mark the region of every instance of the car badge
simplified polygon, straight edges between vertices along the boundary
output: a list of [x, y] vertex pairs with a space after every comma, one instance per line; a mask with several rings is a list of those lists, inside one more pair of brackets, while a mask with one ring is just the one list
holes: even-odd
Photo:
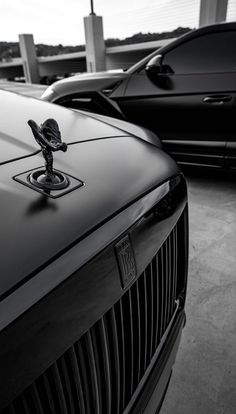
[[121, 239], [115, 246], [115, 249], [119, 268], [121, 280], [122, 287], [123, 289], [125, 288], [135, 279], [137, 275], [135, 259], [133, 250], [131, 242], [129, 235], [127, 235]]
[[43, 156], [45, 160], [45, 170], [37, 170], [30, 174], [29, 179], [31, 183], [37, 187], [50, 190], [55, 190], [64, 188], [68, 186], [69, 182], [68, 178], [60, 172], [53, 169], [53, 152], [57, 151], [61, 151], [65, 152], [67, 149], [67, 144], [61, 141], [61, 133], [59, 129], [58, 123], [53, 119], [48, 119], [39, 126], [35, 121], [29, 119], [28, 124], [32, 131], [34, 138], [41, 148]]

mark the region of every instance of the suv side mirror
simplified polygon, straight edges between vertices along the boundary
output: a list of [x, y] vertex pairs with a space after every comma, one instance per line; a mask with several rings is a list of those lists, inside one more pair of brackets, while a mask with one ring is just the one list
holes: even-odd
[[146, 72], [149, 76], [149, 74], [157, 75], [163, 73], [163, 67], [162, 63], [163, 57], [162, 55], [156, 55], [147, 63], [146, 68]]
[[166, 76], [170, 75], [174, 73], [173, 69], [168, 65], [163, 64], [163, 55], [156, 55], [147, 63], [146, 68], [146, 73], [149, 78], [151, 81], [155, 82], [155, 81], [159, 75]]

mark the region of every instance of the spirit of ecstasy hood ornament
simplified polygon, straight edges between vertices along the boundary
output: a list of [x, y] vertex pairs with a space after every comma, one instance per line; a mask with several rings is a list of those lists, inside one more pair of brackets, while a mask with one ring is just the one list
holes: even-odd
[[28, 125], [29, 125], [36, 141], [41, 147], [43, 156], [45, 160], [45, 171], [42, 170], [33, 172], [29, 178], [32, 184], [36, 185], [38, 187], [44, 188], [50, 190], [54, 190], [64, 188], [68, 185], [68, 180], [66, 176], [59, 172], [53, 170], [53, 152], [60, 150], [64, 152], [67, 150], [67, 144], [61, 141], [61, 134], [57, 122], [53, 119], [48, 119], [39, 126], [35, 121], [31, 120], [28, 121]]

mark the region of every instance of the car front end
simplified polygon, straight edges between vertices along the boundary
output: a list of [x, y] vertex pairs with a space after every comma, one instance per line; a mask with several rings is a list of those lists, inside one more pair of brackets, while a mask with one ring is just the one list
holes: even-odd
[[[188, 247], [188, 210], [186, 182], [174, 161], [148, 138], [148, 132], [144, 130], [144, 136], [138, 136], [138, 130], [125, 131], [125, 123], [121, 123], [120, 128], [99, 118], [12, 94], [3, 93], [5, 117], [1, 123], [2, 156], [1, 161], [1, 216], [0, 351], [1, 378], [0, 391], [0, 414], [43, 413], [156, 413], [160, 408], [171, 374], [185, 320], [185, 301], [187, 281]], [[49, 190], [33, 184], [28, 177], [42, 167], [42, 156], [32, 138], [27, 120], [44, 121], [47, 117], [57, 119], [63, 139], [68, 143], [67, 152], [54, 155], [54, 170], [68, 177], [69, 185], [62, 190]], [[11, 112], [15, 122], [7, 123], [7, 115]]]

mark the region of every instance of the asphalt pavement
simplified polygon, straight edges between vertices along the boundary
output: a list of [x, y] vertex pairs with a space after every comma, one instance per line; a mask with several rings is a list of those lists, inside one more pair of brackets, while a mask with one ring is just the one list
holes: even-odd
[[169, 388], [160, 414], [236, 414], [236, 408], [236, 187], [235, 183], [236, 177], [229, 173], [215, 172], [209, 173], [209, 170], [197, 170], [184, 172], [188, 183], [190, 236], [188, 292], [186, 306], [187, 320]]
[[33, 84], [16, 82], [12, 82], [1, 80], [0, 81], [0, 89], [6, 90], [28, 96], [38, 98], [40, 98], [43, 93], [47, 87], [48, 86], [42, 85], [37, 85]]
[[[186, 308], [187, 320], [169, 388], [160, 414], [236, 414], [236, 262], [236, 193], [235, 176], [229, 173], [215, 172], [210, 174], [209, 170], [185, 170], [188, 185], [190, 230], [190, 254], [188, 290]], [[0, 89], [4, 89], [30, 96], [40, 97], [46, 87], [41, 85], [32, 85], [3, 82], [0, 81]]]

